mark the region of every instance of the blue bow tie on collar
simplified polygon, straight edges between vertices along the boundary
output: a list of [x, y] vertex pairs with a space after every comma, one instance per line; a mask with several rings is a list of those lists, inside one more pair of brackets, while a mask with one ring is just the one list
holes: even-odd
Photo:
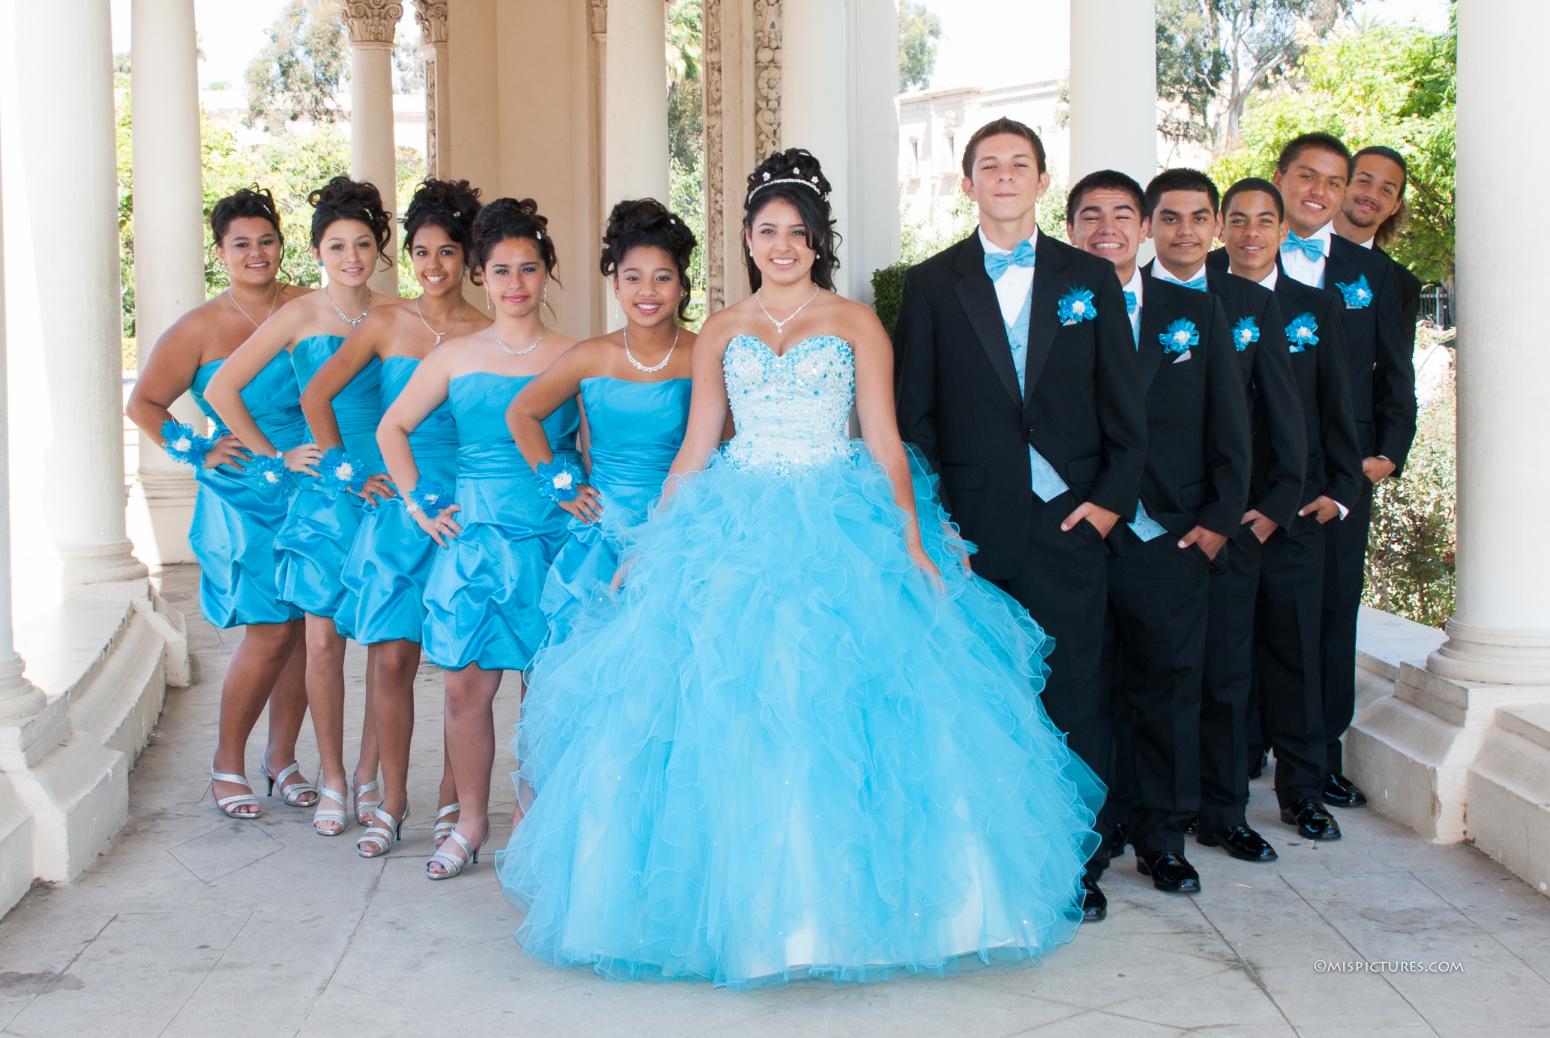
[[1279, 250], [1283, 253], [1291, 253], [1300, 251], [1310, 261], [1315, 262], [1326, 257], [1325, 241], [1315, 238], [1305, 238], [1290, 230], [1287, 238], [1281, 245]]
[[1030, 241], [1024, 239], [1010, 252], [987, 252], [984, 257], [986, 273], [992, 281], [998, 281], [1012, 265], [1030, 268], [1035, 265], [1035, 251]]
[[1134, 314], [1138, 304], [1136, 293], [1129, 290], [1124, 290], [1123, 293], [1127, 315]]
[[1180, 281], [1179, 284], [1188, 289], [1204, 292], [1208, 290], [1207, 277], [1203, 274], [1188, 281]]

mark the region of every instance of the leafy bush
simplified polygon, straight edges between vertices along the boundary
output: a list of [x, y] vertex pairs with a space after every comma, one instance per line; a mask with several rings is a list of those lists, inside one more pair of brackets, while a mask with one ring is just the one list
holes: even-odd
[[871, 279], [874, 294], [873, 307], [885, 329], [892, 335], [901, 306], [904, 276], [910, 265], [903, 261], [873, 272]]

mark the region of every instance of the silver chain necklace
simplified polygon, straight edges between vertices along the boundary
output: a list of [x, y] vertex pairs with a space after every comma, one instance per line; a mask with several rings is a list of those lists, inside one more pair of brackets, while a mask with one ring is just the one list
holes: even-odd
[[492, 324], [491, 334], [497, 346], [506, 354], [513, 357], [521, 357], [532, 353], [542, 341], [547, 333], [547, 328], [529, 345], [521, 349], [514, 349], [505, 343], [495, 331]]
[[627, 323], [623, 330], [624, 348], [627, 360], [634, 368], [643, 373], [654, 373], [662, 370], [668, 364], [678, 343], [682, 328], [675, 323], [675, 333], [669, 349], [664, 357], [658, 363], [649, 366], [642, 363], [632, 354], [628, 340], [628, 328]]
[[335, 303], [325, 287], [322, 291], [326, 300], [339, 318], [353, 329], [357, 329], [370, 313], [370, 305], [357, 316], [352, 318], [348, 315]]
[[819, 294], [819, 288], [815, 286], [811, 295], [789, 315], [784, 319], [776, 319], [763, 304], [761, 292], [755, 292], [756, 301], [766, 317], [774, 326], [778, 335], [783, 334], [784, 327], [796, 318]]
[[[253, 318], [237, 301], [233, 290], [228, 288], [227, 293], [229, 299], [238, 312], [252, 324], [255, 329], [261, 324]], [[275, 290], [265, 320], [272, 316], [277, 305], [281, 292], [280, 284], [276, 281]]]
[[423, 325], [434, 337], [433, 349], [440, 346], [445, 336], [457, 327], [462, 321], [467, 313], [469, 305], [466, 299], [462, 310], [456, 319], [446, 330], [438, 332], [428, 322], [421, 309], [421, 297], [417, 297], [415, 301], [417, 314]]

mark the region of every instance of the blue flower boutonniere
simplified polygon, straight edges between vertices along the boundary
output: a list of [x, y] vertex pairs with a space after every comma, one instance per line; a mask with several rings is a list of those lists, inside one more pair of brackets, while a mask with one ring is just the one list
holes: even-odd
[[1318, 344], [1319, 340], [1317, 323], [1311, 312], [1304, 312], [1293, 319], [1284, 329], [1291, 353], [1301, 353]]
[[1095, 319], [1097, 310], [1093, 300], [1093, 292], [1086, 288], [1072, 288], [1058, 300], [1057, 311], [1062, 326], [1070, 326]]
[[337, 497], [342, 490], [357, 494], [364, 487], [367, 477], [364, 465], [360, 459], [350, 454], [342, 446], [328, 449], [319, 463], [320, 487], [331, 497]]
[[205, 456], [213, 444], [213, 440], [196, 434], [190, 425], [169, 419], [164, 421], [160, 431], [164, 440], [163, 449], [172, 460], [189, 465], [196, 469], [203, 468]]
[[578, 465], [572, 460], [555, 456], [550, 462], [539, 465], [536, 470], [540, 483], [539, 488], [541, 495], [554, 502], [567, 502], [577, 497], [584, 482], [584, 474]]
[[1199, 333], [1194, 323], [1188, 319], [1180, 318], [1172, 322], [1163, 333], [1159, 334], [1159, 340], [1164, 349], [1165, 354], [1178, 354], [1182, 360], [1183, 355], [1187, 355], [1193, 347], [1199, 344]]
[[255, 456], [246, 464], [247, 471], [256, 484], [262, 489], [271, 493], [282, 494], [288, 492], [291, 488], [293, 476], [287, 467], [284, 458], [278, 455], [272, 456]]
[[1249, 345], [1256, 343], [1260, 340], [1260, 331], [1257, 324], [1251, 316], [1243, 316], [1235, 325], [1232, 331], [1232, 338], [1235, 350], [1241, 352], [1245, 351]]
[[1346, 307], [1350, 309], [1362, 309], [1370, 306], [1373, 299], [1373, 293], [1365, 275], [1359, 275], [1355, 281], [1347, 283], [1335, 283], [1343, 297]]
[[421, 480], [407, 496], [411, 514], [418, 510], [434, 518], [453, 503], [452, 496], [444, 485], [434, 480]]

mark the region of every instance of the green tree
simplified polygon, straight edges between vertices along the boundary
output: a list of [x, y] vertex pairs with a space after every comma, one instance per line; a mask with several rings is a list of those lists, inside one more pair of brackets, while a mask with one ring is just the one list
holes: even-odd
[[1159, 99], [1178, 113], [1161, 116], [1159, 128], [1169, 138], [1207, 144], [1216, 156], [1237, 144], [1239, 125], [1250, 97], [1285, 74], [1296, 62], [1310, 40], [1322, 39], [1353, 6], [1356, 0], [1156, 0], [1157, 83]]
[[665, 63], [667, 74], [669, 166], [669, 198], [662, 200], [691, 229], [700, 245], [693, 255], [689, 271], [693, 301], [689, 313], [694, 327], [704, 318], [707, 281], [704, 256], [706, 243], [703, 97], [701, 62], [703, 51], [703, 14], [701, 0], [670, 0], [666, 11], [667, 27]]
[[899, 36], [899, 92], [916, 88], [925, 89], [929, 84], [936, 63], [939, 45], [943, 30], [940, 18], [929, 10], [924, 0], [903, 0], [898, 14]]
[[1375, 143], [1393, 147], [1406, 157], [1410, 176], [1406, 196], [1410, 219], [1389, 251], [1425, 282], [1451, 282], [1453, 265], [1456, 68], [1456, 30], [1435, 34], [1415, 26], [1381, 25], [1366, 31], [1342, 34], [1305, 52], [1287, 78], [1251, 102], [1243, 118], [1241, 142], [1211, 167], [1218, 183], [1227, 184], [1245, 175], [1269, 176], [1282, 143], [1298, 133], [1318, 130], [1336, 134], [1354, 149]]
[[336, 121], [340, 113], [335, 99], [347, 69], [341, 0], [290, 0], [266, 32], [269, 40], [246, 69], [248, 104], [247, 126], [263, 123], [273, 134], [287, 123], [306, 118], [316, 124]]
[[425, 87], [425, 64], [420, 33], [416, 30], [412, 32], [397, 32], [395, 39], [393, 58], [395, 92], [402, 94], [415, 94], [423, 91]]

